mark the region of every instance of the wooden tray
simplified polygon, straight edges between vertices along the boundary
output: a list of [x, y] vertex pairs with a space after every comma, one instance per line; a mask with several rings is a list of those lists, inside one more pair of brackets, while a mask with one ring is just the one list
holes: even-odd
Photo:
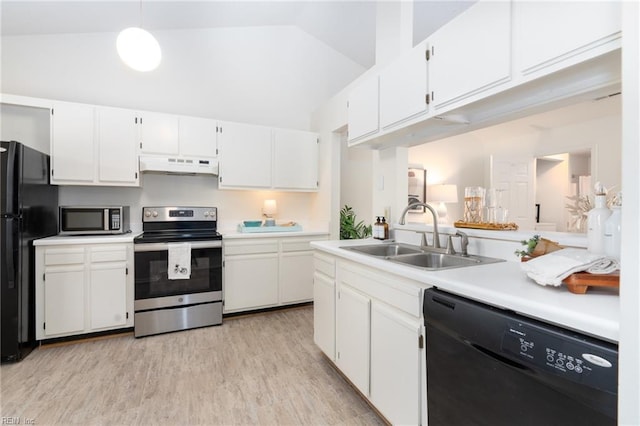
[[619, 288], [619, 271], [608, 274], [591, 274], [587, 272], [583, 272], [575, 273], [563, 280], [570, 292], [577, 294], [585, 294], [589, 287], [608, 287]]
[[481, 229], [486, 230], [517, 230], [519, 226], [515, 223], [498, 224], [496, 223], [472, 223], [460, 221], [456, 221], [454, 224], [454, 227], [459, 228]]

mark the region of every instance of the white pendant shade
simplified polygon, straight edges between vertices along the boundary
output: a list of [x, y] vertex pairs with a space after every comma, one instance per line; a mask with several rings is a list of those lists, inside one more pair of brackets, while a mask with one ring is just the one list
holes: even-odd
[[117, 38], [117, 50], [119, 55], [125, 64], [137, 71], [145, 72], [153, 70], [159, 65], [161, 58], [161, 50], [157, 41], [149, 32], [137, 27], [131, 27], [122, 31]]

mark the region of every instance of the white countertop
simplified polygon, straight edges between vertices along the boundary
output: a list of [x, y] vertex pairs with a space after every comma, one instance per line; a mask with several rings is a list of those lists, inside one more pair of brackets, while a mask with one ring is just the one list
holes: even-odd
[[135, 237], [141, 234], [141, 232], [132, 232], [134, 233], [129, 233], [113, 235], [94, 235], [72, 236], [53, 236], [40, 239], [34, 241], [34, 246], [61, 245], [84, 244], [95, 244], [118, 243], [132, 243]]
[[546, 287], [538, 285], [524, 274], [518, 262], [505, 262], [437, 271], [427, 271], [412, 267], [398, 264], [382, 259], [339, 248], [345, 246], [366, 245], [380, 243], [375, 240], [335, 240], [312, 242], [313, 247], [331, 254], [408, 278], [429, 287], [434, 286], [446, 291], [498, 307], [511, 310], [526, 316], [538, 319], [613, 342], [619, 342], [619, 295], [617, 290], [590, 288], [586, 294], [572, 294], [564, 285], [559, 287]]

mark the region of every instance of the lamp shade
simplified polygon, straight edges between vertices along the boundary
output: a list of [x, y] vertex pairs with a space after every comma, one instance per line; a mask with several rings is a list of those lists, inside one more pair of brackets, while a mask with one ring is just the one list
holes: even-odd
[[154, 70], [159, 64], [161, 60], [161, 49], [156, 39], [148, 32], [141, 28], [135, 27], [131, 27], [124, 30], [119, 34], [116, 44], [117, 50], [120, 57], [124, 63], [135, 70], [143, 72]]
[[457, 185], [453, 184], [440, 184], [429, 186], [427, 193], [427, 200], [433, 202], [454, 203], [458, 203]]
[[277, 212], [277, 205], [276, 200], [265, 200], [263, 204], [263, 214], [266, 216], [271, 216], [276, 214]]

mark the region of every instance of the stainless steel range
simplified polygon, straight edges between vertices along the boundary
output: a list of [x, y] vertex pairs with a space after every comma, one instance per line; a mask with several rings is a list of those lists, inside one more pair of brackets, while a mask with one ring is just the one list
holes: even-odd
[[217, 231], [217, 207], [144, 207], [142, 211], [143, 234], [134, 239], [135, 272], [134, 335], [138, 337], [187, 329], [222, 324], [222, 237]]

